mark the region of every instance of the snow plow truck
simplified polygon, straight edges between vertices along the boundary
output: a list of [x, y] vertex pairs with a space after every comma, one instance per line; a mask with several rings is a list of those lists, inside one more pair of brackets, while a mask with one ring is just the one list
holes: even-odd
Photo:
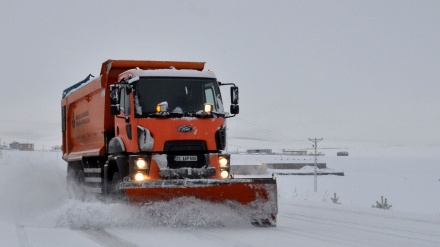
[[[62, 124], [62, 146], [63, 158], [67, 163], [67, 184], [69, 195], [78, 196], [96, 194], [105, 198], [118, 198], [133, 203], [149, 203], [157, 201], [165, 201], [180, 197], [192, 197], [212, 202], [225, 203], [249, 209], [252, 224], [259, 226], [275, 226], [277, 211], [277, 187], [276, 180], [272, 178], [234, 178], [230, 172], [231, 156], [225, 152], [226, 146], [226, 119], [234, 116], [239, 113], [238, 96], [238, 88], [235, 84], [218, 82], [212, 70], [204, 70], [205, 62], [156, 61], [108, 60], [102, 64], [100, 75], [96, 77], [90, 75], [85, 79], [64, 90], [61, 102]], [[229, 113], [224, 110], [220, 89], [223, 85], [230, 88], [231, 103]]]

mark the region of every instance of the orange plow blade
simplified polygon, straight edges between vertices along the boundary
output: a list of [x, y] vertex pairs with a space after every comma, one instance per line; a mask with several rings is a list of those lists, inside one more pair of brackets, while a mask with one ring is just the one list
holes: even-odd
[[271, 178], [246, 178], [244, 179], [231, 179], [227, 180], [213, 179], [183, 179], [138, 182], [123, 182], [121, 186], [129, 202], [134, 203], [146, 203], [158, 201], [165, 201], [180, 197], [194, 197], [202, 200], [214, 202], [226, 202], [232, 205], [242, 205], [248, 207], [252, 214], [252, 222], [254, 225], [269, 226], [276, 226], [277, 202], [277, 189], [276, 180]]

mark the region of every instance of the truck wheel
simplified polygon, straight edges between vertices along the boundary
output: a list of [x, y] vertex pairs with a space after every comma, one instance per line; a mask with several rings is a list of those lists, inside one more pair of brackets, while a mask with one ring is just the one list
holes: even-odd
[[114, 172], [113, 177], [112, 175], [111, 188], [111, 192], [114, 193], [118, 191], [118, 187], [120, 182], [121, 182], [121, 180], [119, 172]]
[[114, 172], [112, 179], [112, 185], [117, 187], [119, 184], [121, 180], [119, 172]]
[[111, 187], [110, 195], [115, 199], [122, 199], [123, 195], [123, 193], [119, 191], [119, 185], [122, 180], [120, 176], [119, 172], [114, 172], [114, 175], [113, 173], [110, 189]]

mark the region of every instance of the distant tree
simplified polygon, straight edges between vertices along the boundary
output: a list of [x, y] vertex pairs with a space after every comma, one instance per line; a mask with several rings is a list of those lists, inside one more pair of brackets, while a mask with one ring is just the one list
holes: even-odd
[[391, 208], [393, 206], [387, 203], [387, 198], [383, 199], [385, 198], [382, 196], [381, 197], [381, 202], [376, 201], [376, 205], [372, 205], [372, 207], [376, 208], [385, 209], [387, 210]]
[[341, 204], [339, 201], [339, 196], [338, 198], [335, 192], [334, 195], [332, 198], [330, 198], [334, 204]]

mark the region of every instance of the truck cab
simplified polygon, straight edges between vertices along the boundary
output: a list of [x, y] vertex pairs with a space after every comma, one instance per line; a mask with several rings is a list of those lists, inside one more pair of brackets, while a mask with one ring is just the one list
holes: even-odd
[[[211, 178], [226, 179], [230, 177], [229, 168], [230, 155], [222, 154], [226, 147], [226, 118], [233, 116], [238, 113], [238, 89], [234, 84], [231, 88], [231, 113], [225, 112], [219, 86], [224, 85], [217, 81], [215, 75], [212, 71], [180, 70], [173, 68], [153, 70], [132, 69], [120, 74], [117, 83], [110, 86], [111, 113], [115, 118], [114, 122], [115, 136], [109, 144], [110, 159], [123, 160], [117, 164], [117, 170], [121, 176], [135, 181], [192, 178]], [[138, 160], [143, 164], [141, 169], [137, 164]], [[221, 167], [219, 159], [226, 163]]]

